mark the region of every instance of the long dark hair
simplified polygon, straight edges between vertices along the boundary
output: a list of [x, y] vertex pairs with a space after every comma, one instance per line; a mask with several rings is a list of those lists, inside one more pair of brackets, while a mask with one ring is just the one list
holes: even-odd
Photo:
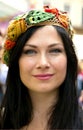
[[[31, 27], [23, 34], [19, 37], [17, 41], [17, 45], [13, 48], [12, 53], [10, 57], [10, 61], [7, 79], [6, 86], [7, 84], [7, 87], [3, 102], [2, 103], [0, 115], [0, 125], [1, 129], [17, 129], [21, 128], [26, 125], [29, 124], [33, 117], [33, 109], [31, 99], [27, 89], [21, 81], [20, 79], [19, 72], [19, 68], [18, 63], [20, 55], [21, 57], [22, 50], [26, 42], [39, 27]], [[50, 130], [59, 129], [67, 129], [80, 128], [78, 124], [79, 115], [78, 112], [78, 104], [76, 91], [76, 87], [77, 69], [77, 59], [73, 45], [73, 43], [64, 29], [57, 26], [54, 27], [57, 29], [57, 30], [63, 41], [67, 57], [67, 73], [66, 78], [64, 82], [60, 87], [59, 99], [57, 103], [53, 105], [50, 111], [51, 113], [51, 115], [48, 121], [48, 127]]]

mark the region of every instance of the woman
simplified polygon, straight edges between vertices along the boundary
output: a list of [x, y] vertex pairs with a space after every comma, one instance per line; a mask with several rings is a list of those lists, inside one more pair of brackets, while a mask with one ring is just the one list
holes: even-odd
[[1, 129], [9, 129], [36, 130], [45, 130], [68, 129], [81, 129], [82, 127], [81, 121], [79, 117], [78, 107], [78, 103], [76, 91], [77, 65], [77, 58], [74, 49], [72, 39], [72, 30], [70, 21], [66, 13], [62, 12], [57, 9], [50, 9], [46, 6], [44, 11], [31, 11], [27, 14], [22, 15], [15, 18], [9, 25], [7, 34], [7, 38], [5, 44], [5, 49], [4, 53], [3, 58], [5, 62], [9, 67], [7, 79], [7, 88], [1, 109]]

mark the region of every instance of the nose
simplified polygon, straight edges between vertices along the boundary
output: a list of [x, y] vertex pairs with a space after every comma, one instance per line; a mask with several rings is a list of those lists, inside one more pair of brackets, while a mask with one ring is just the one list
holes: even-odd
[[45, 54], [43, 54], [38, 58], [37, 67], [38, 68], [43, 68], [41, 69], [49, 68], [50, 67], [50, 63], [49, 60]]

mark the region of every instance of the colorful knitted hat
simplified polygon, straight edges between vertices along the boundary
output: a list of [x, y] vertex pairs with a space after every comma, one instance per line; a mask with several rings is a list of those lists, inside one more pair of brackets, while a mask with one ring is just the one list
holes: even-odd
[[19, 36], [23, 33], [29, 28], [33, 26], [46, 25], [56, 25], [61, 27], [65, 29], [68, 33], [70, 38], [72, 38], [73, 32], [73, 31], [70, 20], [67, 14], [67, 12], [63, 12], [59, 10], [56, 8], [51, 8], [51, 9], [47, 6], [45, 6], [43, 11], [39, 10], [32, 10], [29, 12], [27, 12], [21, 15], [19, 15], [12, 20], [10, 22], [7, 30], [7, 34], [6, 39], [4, 45], [4, 49], [3, 60], [5, 64], [9, 65], [9, 61], [11, 53], [11, 52], [13, 48], [16, 44], [16, 42]]

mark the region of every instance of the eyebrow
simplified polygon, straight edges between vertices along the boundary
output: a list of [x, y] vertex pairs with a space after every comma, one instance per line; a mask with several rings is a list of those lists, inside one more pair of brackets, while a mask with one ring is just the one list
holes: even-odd
[[[60, 45], [63, 45], [59, 43], [54, 43], [50, 45], [48, 45], [49, 48], [52, 47]], [[35, 45], [30, 44], [26, 44], [25, 46], [34, 47], [32, 48], [37, 48], [37, 46]]]

